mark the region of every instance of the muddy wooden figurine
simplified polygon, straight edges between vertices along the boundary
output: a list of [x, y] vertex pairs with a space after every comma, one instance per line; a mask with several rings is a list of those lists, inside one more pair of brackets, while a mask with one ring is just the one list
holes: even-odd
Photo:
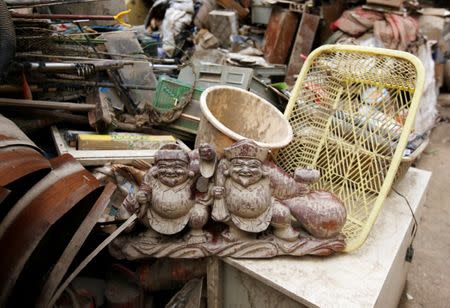
[[228, 240], [235, 241], [266, 230], [271, 225], [275, 236], [286, 241], [294, 241], [298, 239], [299, 233], [292, 228], [291, 221], [291, 213], [300, 224], [312, 235], [317, 238], [330, 238], [336, 236], [340, 231], [345, 222], [346, 216], [345, 206], [334, 196], [329, 192], [310, 191], [308, 184], [318, 180], [318, 173], [314, 170], [300, 169], [296, 171], [296, 175], [292, 178], [274, 164], [267, 160], [268, 150], [260, 147], [250, 140], [241, 140], [224, 151], [224, 158], [220, 161], [216, 175], [216, 182], [213, 191], [215, 199], [212, 212], [212, 219], [226, 223], [229, 227], [229, 231], [223, 234]]
[[187, 224], [191, 228], [186, 237], [187, 242], [192, 243], [197, 243], [204, 242], [206, 239], [202, 228], [207, 222], [209, 215], [206, 204], [199, 198], [195, 191], [196, 169], [198, 169], [198, 163], [192, 167], [191, 160], [188, 154], [176, 144], [169, 144], [164, 146], [156, 152], [155, 159], [155, 165], [146, 173], [143, 183], [136, 194], [130, 194], [125, 201], [124, 205], [128, 212], [131, 213], [138, 211], [143, 222], [149, 229], [143, 236], [149, 238], [158, 238], [158, 234], [169, 235], [175, 234], [183, 230]]
[[[223, 158], [216, 164], [216, 153], [211, 146], [203, 145], [188, 154], [174, 145], [167, 145], [157, 152], [154, 166], [147, 174], [142, 185], [137, 193], [128, 195], [125, 203], [128, 213], [139, 211], [140, 216], [149, 229], [143, 233], [120, 236], [111, 243], [109, 250], [114, 257], [133, 260], [151, 257], [190, 258], [200, 258], [210, 256], [245, 258], [267, 258], [283, 255], [299, 256], [306, 255], [329, 255], [345, 249], [345, 239], [340, 233], [346, 218], [346, 212], [342, 203], [332, 194], [328, 192], [310, 190], [309, 185], [319, 179], [318, 171], [307, 169], [298, 169], [293, 177], [286, 173], [268, 159], [268, 150], [260, 147], [252, 140], [242, 140], [225, 149]], [[187, 224], [191, 228], [184, 237], [178, 234]], [[306, 232], [292, 228], [296, 220]], [[210, 218], [217, 223], [208, 224], [207, 232], [202, 229]]]
[[295, 241], [298, 237], [298, 233], [291, 226], [289, 208], [280, 203], [272, 197], [269, 174], [263, 163], [267, 159], [268, 150], [257, 146], [253, 141], [243, 140], [224, 150], [225, 158], [220, 161], [216, 178], [216, 185], [213, 190], [215, 200], [212, 213], [212, 218], [217, 221], [226, 223], [229, 227], [228, 233], [222, 235], [230, 240], [235, 241], [247, 236], [247, 233], [258, 233], [266, 230], [272, 224], [275, 236], [288, 241]]

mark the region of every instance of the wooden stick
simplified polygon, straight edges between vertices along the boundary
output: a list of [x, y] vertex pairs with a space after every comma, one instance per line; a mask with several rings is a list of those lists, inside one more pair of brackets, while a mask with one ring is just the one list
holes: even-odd
[[95, 108], [95, 105], [88, 104], [84, 104], [61, 102], [50, 101], [30, 100], [20, 99], [0, 98], [0, 106], [23, 107], [43, 109], [51, 109], [56, 110], [60, 109], [70, 111], [77, 111], [84, 112], [96, 109]]
[[55, 303], [62, 293], [76, 276], [91, 262], [93, 258], [111, 242], [130, 225], [137, 219], [137, 215], [134, 214], [128, 218], [121, 226], [110, 235], [93, 251], [88, 255], [61, 285], [55, 293], [50, 302], [48, 307], [53, 307]]

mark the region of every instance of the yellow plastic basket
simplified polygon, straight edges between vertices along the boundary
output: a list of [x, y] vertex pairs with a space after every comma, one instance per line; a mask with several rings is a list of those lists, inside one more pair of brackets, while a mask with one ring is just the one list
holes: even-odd
[[343, 232], [347, 239], [346, 251], [353, 251], [363, 244], [378, 214], [394, 180], [406, 146], [408, 137], [413, 126], [424, 84], [424, 68], [419, 59], [409, 53], [384, 49], [341, 45], [325, 45], [312, 52], [303, 66], [286, 109], [285, 114], [293, 129], [294, 137], [291, 143], [276, 154], [275, 161], [286, 171], [292, 174], [297, 167], [312, 166], [321, 171], [321, 178], [315, 188], [328, 190], [338, 195], [345, 204], [348, 216]]

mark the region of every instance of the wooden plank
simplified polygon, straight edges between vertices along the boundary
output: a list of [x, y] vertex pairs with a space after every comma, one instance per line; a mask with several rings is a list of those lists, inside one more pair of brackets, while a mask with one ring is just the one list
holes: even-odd
[[288, 66], [286, 78], [285, 80], [287, 84], [291, 86], [294, 85], [296, 78], [293, 76], [299, 74], [305, 60], [305, 57], [311, 52], [313, 45], [317, 29], [318, 29], [320, 18], [319, 16], [306, 13], [303, 13], [292, 50], [291, 55]]
[[[112, 163], [131, 164], [137, 160], [141, 160], [151, 164], [154, 162], [154, 157], [157, 150], [78, 150], [74, 147], [70, 147], [65, 140], [62, 133], [56, 126], [52, 126], [51, 130], [53, 139], [58, 153], [60, 155], [67, 153], [71, 155], [84, 166], [96, 166], [103, 165], [107, 163]], [[190, 151], [190, 148], [180, 140], [176, 138], [176, 143], [186, 151]], [[81, 131], [74, 131], [81, 133], [88, 133]]]
[[215, 257], [210, 257], [207, 261], [207, 308], [222, 308], [222, 290], [221, 267], [221, 262], [219, 258]]
[[217, 0], [217, 4], [222, 7], [226, 9], [232, 10], [236, 11], [241, 19], [245, 18], [249, 13], [249, 11], [248, 9], [243, 7], [237, 2], [233, 0]]
[[176, 140], [172, 135], [152, 135], [132, 133], [111, 133], [106, 135], [92, 134], [78, 134], [77, 141], [78, 150], [157, 150], [162, 146], [166, 144], [175, 142]]
[[298, 14], [292, 12], [286, 9], [275, 6], [272, 11], [264, 38], [265, 43], [264, 46], [264, 57], [269, 63], [280, 64], [285, 64], [288, 58], [290, 49], [295, 35], [294, 29], [296, 29], [298, 22]]

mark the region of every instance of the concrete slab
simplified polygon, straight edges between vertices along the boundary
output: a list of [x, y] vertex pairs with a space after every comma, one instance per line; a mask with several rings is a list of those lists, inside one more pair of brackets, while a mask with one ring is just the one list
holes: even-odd
[[[404, 285], [408, 268], [410, 263], [405, 261], [406, 251], [412, 239], [413, 218], [405, 200], [392, 190], [367, 240], [361, 248], [353, 253], [343, 254], [325, 258], [312, 257], [292, 258], [285, 257], [268, 260], [237, 260], [229, 258], [224, 259], [223, 276], [230, 278], [222, 280], [224, 291], [224, 307], [236, 306], [245, 307], [253, 304], [248, 302], [252, 294], [245, 294], [253, 291], [243, 285], [241, 289], [237, 285], [242, 284], [243, 278], [233, 279], [237, 275], [226, 272], [237, 270], [243, 275], [251, 278], [269, 287], [276, 294], [281, 293], [298, 303], [310, 307], [397, 307]], [[427, 171], [410, 168], [402, 181], [395, 186], [396, 190], [407, 198], [419, 222], [425, 194], [431, 173]], [[238, 304], [236, 295], [231, 303], [226, 298], [230, 284], [234, 284], [233, 289], [239, 289], [242, 297], [242, 304]], [[271, 297], [271, 293], [266, 290], [258, 295], [258, 300]]]

